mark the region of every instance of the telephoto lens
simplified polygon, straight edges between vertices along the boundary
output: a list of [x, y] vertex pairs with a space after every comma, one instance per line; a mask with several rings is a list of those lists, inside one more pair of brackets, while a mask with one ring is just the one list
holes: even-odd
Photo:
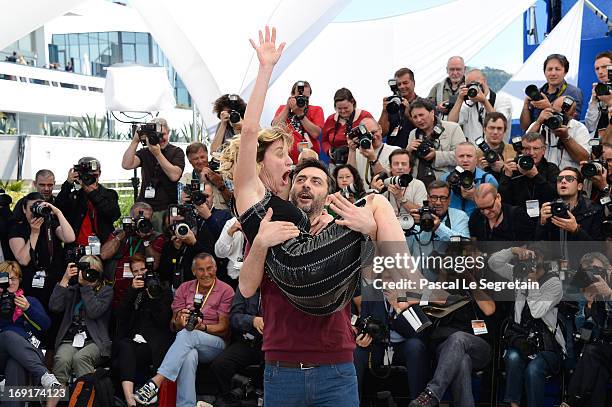
[[525, 94], [533, 101], [538, 101], [543, 99], [543, 98], [538, 87], [534, 84], [529, 84], [525, 89]]
[[582, 175], [586, 178], [591, 178], [602, 174], [604, 170], [604, 164], [598, 161], [590, 161], [588, 162], [582, 166], [581, 171]]

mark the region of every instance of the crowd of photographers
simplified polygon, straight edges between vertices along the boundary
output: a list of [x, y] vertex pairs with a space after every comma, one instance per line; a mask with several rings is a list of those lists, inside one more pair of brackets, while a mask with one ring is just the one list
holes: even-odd
[[[404, 323], [366, 279], [354, 300], [354, 362], [361, 391], [368, 371], [375, 375], [384, 362], [403, 365], [411, 407], [437, 406], [448, 391], [457, 406], [475, 405], [470, 383], [473, 371], [504, 369], [503, 400], [512, 405], [543, 406], [545, 380], [564, 371], [573, 372], [563, 396], [569, 406], [604, 406], [612, 359], [612, 267], [610, 263], [612, 231], [610, 192], [612, 181], [612, 53], [606, 50], [595, 57], [596, 83], [587, 106], [578, 88], [564, 81], [570, 65], [563, 55], [551, 54], [544, 63], [545, 86], [528, 85], [520, 122], [524, 135], [510, 138], [511, 104], [488, 87], [486, 76], [479, 70], [466, 71], [462, 57], [449, 58], [446, 79], [433, 87], [427, 98], [416, 96], [414, 72], [402, 67], [388, 83], [393, 95], [384, 97], [380, 120], [358, 106], [350, 90], [342, 87], [334, 95], [335, 113], [325, 119], [322, 108], [310, 104], [312, 89], [308, 81], [295, 82], [286, 104], [279, 106], [271, 125], [284, 126], [295, 140], [288, 154], [297, 166], [284, 196], [307, 213], [315, 234], [334, 217], [325, 204], [328, 193], [338, 192], [353, 203], [372, 193], [388, 199], [405, 233], [413, 257], [488, 253], [485, 267], [458, 273], [447, 267], [422, 269], [429, 280], [441, 283], [458, 279], [468, 283], [446, 290], [460, 299], [430, 326], [418, 332]], [[111, 367], [127, 406], [154, 403], [165, 380], [177, 381], [177, 406], [193, 406], [196, 402], [196, 373], [199, 363], [208, 364], [222, 400], [246, 398], [255, 388], [240, 374], [246, 366], [262, 363], [261, 340], [265, 325], [259, 295], [245, 296], [237, 289], [240, 272], [249, 253], [265, 253], [273, 241], [272, 232], [248, 243], [232, 208], [232, 183], [219, 174], [218, 152], [241, 130], [246, 104], [238, 95], [223, 95], [213, 106], [220, 121], [211, 146], [193, 142], [185, 151], [169, 143], [169, 126], [162, 118], [134, 128], [134, 136], [121, 161], [124, 169], [142, 168], [140, 195], [128, 214], [121, 214], [117, 192], [100, 184], [101, 160], [84, 156], [71, 168], [56, 197], [53, 193], [56, 175], [42, 168], [35, 176], [34, 191], [13, 205], [8, 194], [0, 194], [0, 364], [8, 385], [38, 384], [48, 388], [64, 386], [104, 365]], [[471, 283], [483, 278], [493, 281], [529, 280], [539, 282], [539, 289], [516, 289], [509, 300]], [[319, 191], [309, 186], [312, 172], [321, 171], [330, 181]], [[320, 154], [330, 157], [329, 167], [316, 162]], [[582, 106], [587, 107], [585, 124], [578, 121]], [[194, 170], [184, 174], [185, 156]]]

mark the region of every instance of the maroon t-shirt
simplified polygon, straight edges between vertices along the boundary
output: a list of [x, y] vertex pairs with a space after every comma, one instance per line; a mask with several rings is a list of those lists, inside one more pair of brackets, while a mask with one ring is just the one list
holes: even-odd
[[355, 345], [355, 341], [350, 322], [350, 303], [342, 310], [327, 316], [314, 316], [304, 313], [296, 308], [287, 300], [278, 287], [265, 274], [261, 286], [262, 310], [264, 321], [263, 349], [266, 361], [278, 361], [298, 363], [325, 364], [334, 364], [352, 362]]

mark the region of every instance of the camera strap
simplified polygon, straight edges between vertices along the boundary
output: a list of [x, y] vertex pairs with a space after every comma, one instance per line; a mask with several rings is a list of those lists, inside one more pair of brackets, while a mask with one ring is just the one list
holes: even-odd
[[[373, 178], [376, 174], [374, 174], [370, 175], [370, 164], [368, 160], [366, 158], [365, 176], [364, 178], [368, 185], [371, 183]], [[376, 161], [378, 161], [386, 144], [384, 142], [380, 147], [376, 157]]]
[[[484, 127], [484, 116], [486, 115], [485, 111], [485, 107], [479, 103], [478, 104], [478, 120], [482, 127]], [[489, 89], [489, 99], [488, 97], [489, 102], [494, 109], [496, 98], [496, 94], [493, 90]]]
[[130, 256], [131, 257], [137, 252], [142, 242], [142, 239], [139, 238], [137, 243], [135, 247], [133, 247], [133, 239], [131, 236], [129, 239], [129, 244], [128, 244]]
[[[213, 280], [213, 283], [205, 297], [202, 303], [202, 305], [200, 309], [202, 310], [204, 307], [210, 295], [216, 284], [217, 279], [215, 277], [215, 280]], [[199, 282], [198, 280], [196, 287], [195, 294], [198, 294], [199, 288]], [[201, 310], [202, 313], [203, 315], [203, 313]]]

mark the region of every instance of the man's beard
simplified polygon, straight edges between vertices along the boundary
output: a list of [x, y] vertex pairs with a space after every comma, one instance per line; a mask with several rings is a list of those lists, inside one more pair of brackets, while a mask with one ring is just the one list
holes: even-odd
[[[312, 192], [303, 190], [298, 192], [292, 192], [290, 196], [290, 201], [296, 206], [305, 212], [308, 217], [316, 216], [320, 215], [323, 209], [324, 205], [325, 198], [321, 197], [317, 198]], [[310, 203], [304, 205], [299, 202], [299, 197], [303, 194], [309, 194]]]

